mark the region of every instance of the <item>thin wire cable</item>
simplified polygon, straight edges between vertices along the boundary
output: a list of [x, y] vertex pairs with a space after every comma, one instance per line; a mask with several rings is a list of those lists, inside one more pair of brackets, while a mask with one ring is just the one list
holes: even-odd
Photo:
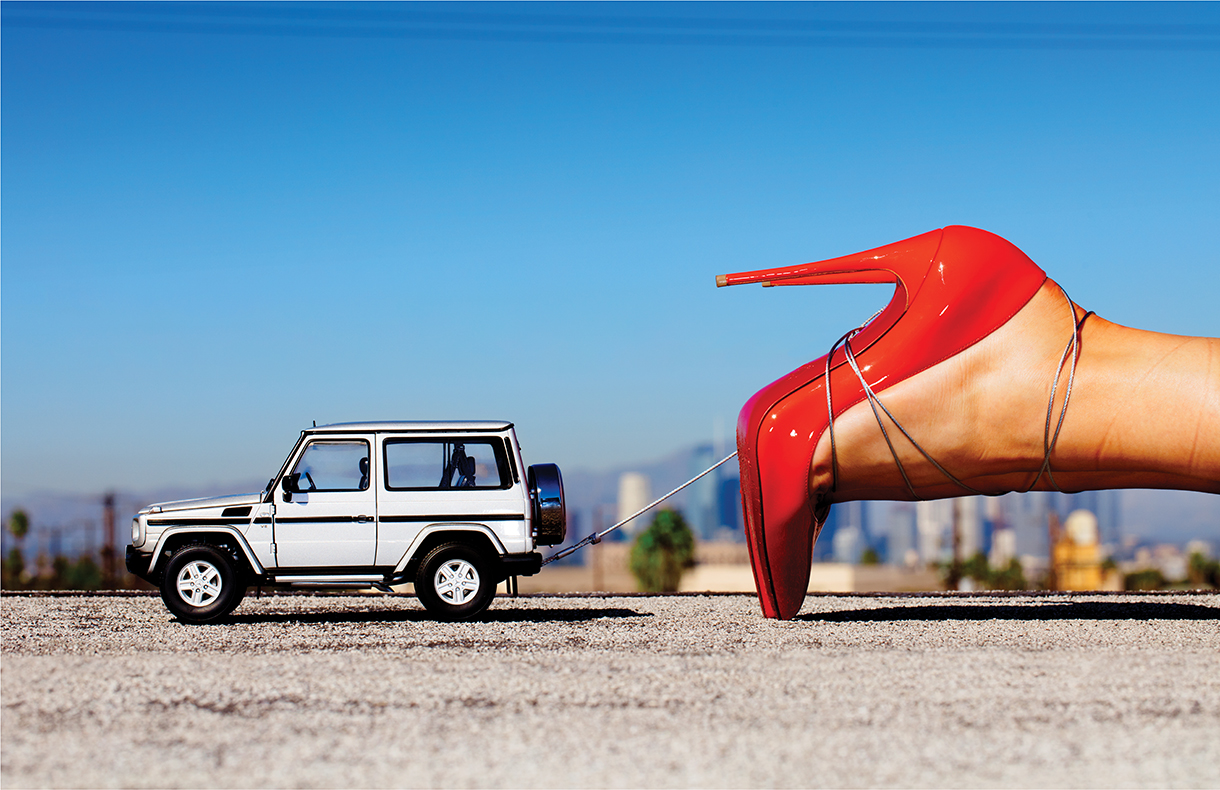
[[661, 497], [605, 530], [587, 536], [582, 540], [544, 560], [541, 565], [546, 565], [552, 562], [570, 555], [584, 546], [600, 543], [603, 537], [612, 532], [651, 509], [721, 466], [739, 454], [735, 451], [706, 470]]

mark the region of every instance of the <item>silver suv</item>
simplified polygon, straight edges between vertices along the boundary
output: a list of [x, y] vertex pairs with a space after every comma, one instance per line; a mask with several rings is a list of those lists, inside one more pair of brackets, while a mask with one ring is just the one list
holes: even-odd
[[524, 467], [512, 423], [502, 421], [351, 423], [317, 426], [304, 431], [286, 461], [262, 493], [160, 503], [143, 508], [134, 520], [125, 559], [128, 571], [160, 587], [167, 608], [185, 622], [210, 623], [232, 612], [252, 585], [380, 589], [411, 582], [422, 604], [438, 619], [461, 620], [476, 617], [488, 607], [500, 582], [539, 572], [542, 558], [535, 548], [562, 543], [567, 532], [562, 477], [553, 463]]

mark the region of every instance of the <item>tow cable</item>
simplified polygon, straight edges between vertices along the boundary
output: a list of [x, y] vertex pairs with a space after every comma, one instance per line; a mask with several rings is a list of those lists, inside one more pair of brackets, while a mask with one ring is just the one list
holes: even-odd
[[545, 565], [568, 556], [585, 546], [598, 544], [607, 535], [656, 506], [710, 473], [738, 455], [737, 450], [706, 470], [661, 497], [605, 530], [591, 534], [569, 547], [547, 558], [541, 563]]

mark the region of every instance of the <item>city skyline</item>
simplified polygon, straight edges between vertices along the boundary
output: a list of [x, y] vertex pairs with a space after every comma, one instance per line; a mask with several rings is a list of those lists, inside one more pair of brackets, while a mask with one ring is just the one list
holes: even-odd
[[[967, 516], [966, 531], [977, 530], [978, 538], [966, 538], [986, 550], [1000, 510], [1004, 526], [1020, 530], [1019, 554], [1046, 554], [1046, 513], [1054, 511], [1064, 520], [1072, 510], [1085, 509], [1097, 515], [1103, 544], [1117, 545], [1134, 535], [1142, 546], [1162, 542], [1184, 544], [1195, 538], [1220, 544], [1220, 498], [1196, 492], [1116, 489], [1069, 494], [1045, 491], [989, 497], [972, 496], [923, 502], [879, 501], [836, 504], [816, 549], [816, 557], [834, 558], [834, 533], [842, 528], [863, 528], [884, 541], [894, 541], [903, 548], [919, 548], [918, 510], [925, 507], [940, 534], [946, 534], [954, 501], [974, 503]], [[575, 467], [564, 471], [576, 535], [607, 527], [707, 468], [721, 443], [717, 438], [657, 458], [603, 470]], [[261, 488], [258, 480], [248, 480], [244, 486], [238, 482], [170, 486], [159, 491], [127, 489], [80, 494], [47, 490], [24, 496], [3, 496], [2, 508], [5, 518], [17, 507], [31, 512], [36, 530], [58, 530], [65, 544], [83, 547], [89, 544], [88, 533], [98, 533], [102, 501], [109, 492], [119, 497], [119, 533], [132, 513], [145, 505], [170, 499], [229, 494]], [[741, 539], [742, 520], [738, 471], [732, 461], [659, 506], [681, 509], [699, 539]], [[630, 503], [621, 502], [623, 478], [633, 478]], [[695, 515], [700, 497], [705, 514], [709, 512], [708, 497], [715, 498], [709, 515]], [[870, 543], [861, 536], [853, 551], [855, 557]], [[656, 509], [635, 520], [644, 528]], [[622, 530], [613, 539], [621, 539], [639, 530]], [[895, 529], [910, 532], [908, 537], [894, 536]], [[5, 546], [12, 537], [4, 533]]]
[[[922, 563], [943, 560], [947, 551], [954, 503], [967, 502], [963, 521], [964, 553], [992, 551], [991, 535], [998, 521], [1013, 531], [1015, 556], [1048, 556], [1046, 515], [1053, 510], [1063, 522], [1074, 509], [1085, 509], [1097, 515], [1102, 545], [1126, 555], [1138, 548], [1167, 544], [1181, 546], [1200, 539], [1220, 550], [1220, 498], [1195, 492], [1118, 489], [1068, 494], [1044, 491], [989, 497], [972, 496], [922, 502], [875, 501], [836, 504], [814, 550], [816, 560], [856, 562], [865, 548], [874, 548], [885, 562], [904, 565], [903, 552], [915, 548]], [[569, 543], [595, 530], [602, 530], [710, 466], [723, 441], [714, 428], [712, 439], [661, 457], [608, 470], [564, 469], [569, 504]], [[31, 496], [4, 497], [1, 505], [6, 519], [17, 508], [27, 509], [33, 520], [29, 546], [52, 557], [60, 546], [68, 556], [96, 550], [102, 543], [101, 508], [107, 492], [84, 494], [44, 491]], [[647, 525], [658, 508], [671, 507], [682, 511], [698, 540], [744, 540], [737, 466], [732, 461], [633, 522], [637, 528], [619, 530], [609, 540], [629, 540]], [[123, 545], [127, 521], [140, 507], [167, 499], [229, 494], [259, 487], [254, 480], [245, 485], [182, 485], [157, 491], [118, 490], [117, 544]], [[623, 478], [632, 478], [630, 502], [622, 502]], [[10, 534], [3, 532], [4, 551], [14, 545]], [[920, 543], [935, 538], [934, 548], [925, 550]], [[926, 523], [921, 534], [920, 510]], [[575, 554], [570, 561], [578, 563], [583, 559]]]

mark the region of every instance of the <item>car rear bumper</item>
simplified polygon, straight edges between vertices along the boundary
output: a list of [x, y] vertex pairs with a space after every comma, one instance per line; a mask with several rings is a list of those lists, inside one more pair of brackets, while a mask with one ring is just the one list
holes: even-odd
[[501, 555], [500, 560], [504, 576], [531, 576], [536, 574], [540, 571], [542, 562], [542, 554], [535, 552], [512, 554]]

